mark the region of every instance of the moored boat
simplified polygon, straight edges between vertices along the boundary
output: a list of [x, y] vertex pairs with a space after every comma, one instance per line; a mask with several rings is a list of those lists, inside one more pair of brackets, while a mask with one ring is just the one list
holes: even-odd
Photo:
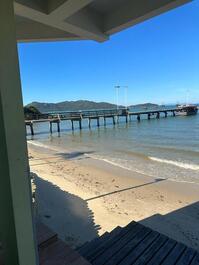
[[178, 112], [177, 110], [177, 115], [189, 116], [190, 115], [196, 115], [198, 111], [198, 107], [195, 105], [190, 105], [186, 104], [188, 105], [179, 105], [177, 106]]

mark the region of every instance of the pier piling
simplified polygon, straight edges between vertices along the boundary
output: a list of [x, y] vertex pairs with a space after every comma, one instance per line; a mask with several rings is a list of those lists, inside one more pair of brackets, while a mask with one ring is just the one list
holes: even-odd
[[90, 129], [91, 127], [91, 120], [92, 119], [88, 118], [88, 125]]
[[74, 124], [73, 120], [71, 120], [72, 129], [74, 132]]
[[32, 137], [34, 134], [33, 122], [31, 122], [30, 127]]
[[49, 121], [49, 128], [51, 135], [53, 132], [53, 123], [56, 123], [57, 125], [57, 132], [60, 133], [60, 119], [57, 119]]
[[52, 135], [52, 122], [50, 120], [49, 126], [50, 132]]
[[82, 122], [80, 118], [79, 123], [79, 129], [82, 130]]
[[106, 117], [104, 115], [104, 126], [106, 126]]
[[101, 126], [100, 125], [99, 120], [99, 116], [97, 119], [97, 127]]
[[58, 121], [57, 124], [57, 130], [59, 134], [60, 132], [60, 121]]
[[33, 136], [34, 134], [33, 122], [31, 121], [27, 122], [26, 121], [26, 126], [29, 126], [30, 128], [31, 135]]
[[117, 124], [116, 123], [115, 120], [115, 116], [112, 117], [113, 121], [113, 125]]

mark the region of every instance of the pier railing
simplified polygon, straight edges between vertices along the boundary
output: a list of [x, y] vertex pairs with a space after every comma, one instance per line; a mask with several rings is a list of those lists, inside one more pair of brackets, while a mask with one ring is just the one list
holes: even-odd
[[62, 112], [64, 111], [58, 112], [47, 113], [44, 115], [47, 115], [52, 118], [57, 118], [59, 117], [63, 119], [80, 118], [98, 117], [102, 116], [101, 117], [113, 115], [118, 115], [127, 114], [127, 110], [125, 109], [99, 109], [95, 110], [70, 111]]

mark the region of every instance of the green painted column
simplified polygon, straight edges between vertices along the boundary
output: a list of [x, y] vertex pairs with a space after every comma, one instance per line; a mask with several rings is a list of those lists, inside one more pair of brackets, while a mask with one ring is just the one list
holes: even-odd
[[13, 0], [0, 0], [0, 240], [2, 244], [3, 252], [3, 257], [5, 265], [33, 265], [37, 264], [35, 243], [33, 229], [30, 181], [28, 171], [27, 149], [26, 142], [22, 100], [20, 79], [15, 31], [15, 23], [13, 5]]

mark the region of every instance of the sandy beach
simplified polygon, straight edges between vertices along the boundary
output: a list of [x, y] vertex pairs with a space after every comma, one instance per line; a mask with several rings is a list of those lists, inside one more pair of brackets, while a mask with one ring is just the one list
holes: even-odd
[[106, 231], [110, 231], [117, 226], [124, 226], [133, 220], [138, 221], [189, 246], [199, 250], [199, 228], [198, 224], [199, 220], [199, 185], [162, 179], [157, 179], [118, 167], [89, 157], [89, 154], [85, 155], [82, 153], [60, 153], [46, 148], [36, 147], [29, 143], [28, 148], [29, 154], [30, 168], [35, 188], [35, 200], [36, 198], [35, 210], [36, 216], [57, 232], [60, 237], [72, 246], [77, 246], [102, 234]]

